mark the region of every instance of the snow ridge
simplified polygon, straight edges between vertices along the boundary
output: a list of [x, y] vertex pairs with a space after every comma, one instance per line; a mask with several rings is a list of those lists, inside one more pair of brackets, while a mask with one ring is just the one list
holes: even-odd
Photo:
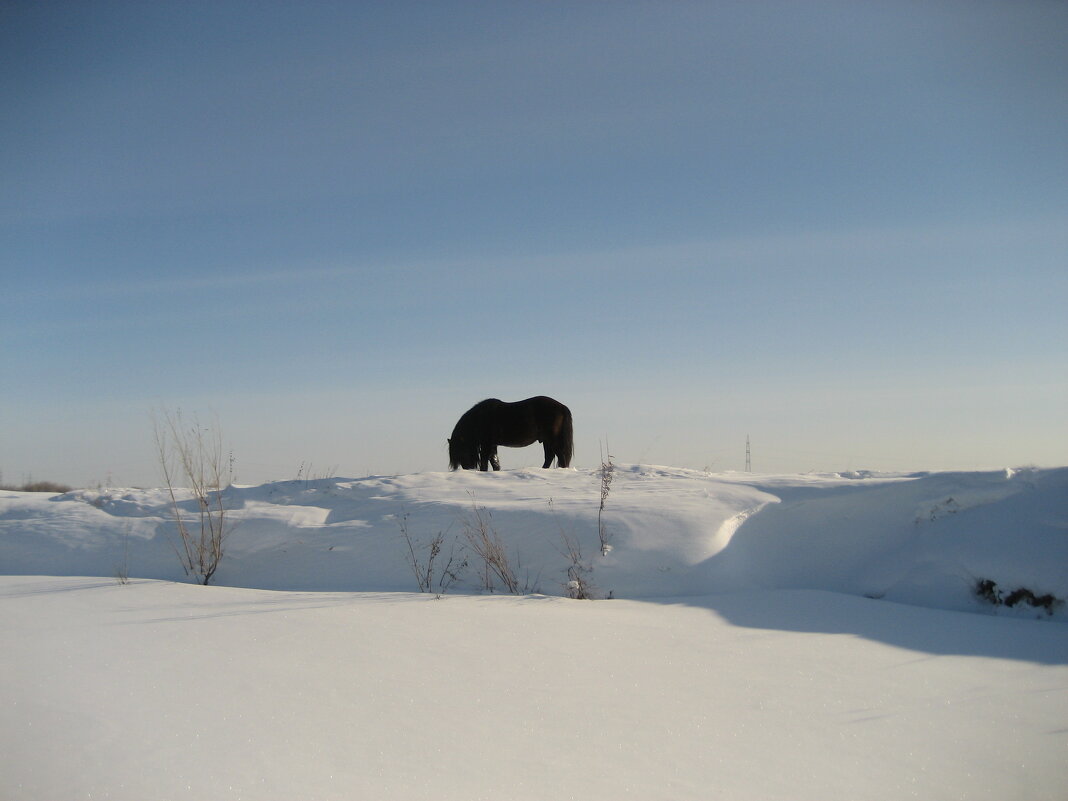
[[[409, 591], [415, 588], [398, 522], [403, 518], [415, 546], [427, 546], [439, 532], [453, 548], [465, 548], [463, 532], [476, 508], [487, 511], [487, 519], [532, 588], [551, 595], [567, 594], [565, 539], [575, 542], [593, 569], [593, 583], [615, 598], [653, 598], [776, 588], [816, 589], [946, 609], [1067, 619], [1062, 604], [1050, 610], [993, 608], [975, 592], [982, 580], [1068, 598], [1068, 468], [956, 473], [786, 475], [712, 474], [661, 466], [619, 465], [603, 516], [612, 533], [613, 549], [602, 557], [597, 539], [598, 477], [596, 470], [507, 470], [291, 481], [228, 488], [226, 500], [234, 526], [216, 583], [260, 589], [334, 591]], [[184, 580], [174, 556], [167, 495], [163, 490], [106, 489], [47, 496], [0, 492], [0, 571], [7, 574], [114, 575], [122, 562], [131, 577]], [[480, 586], [472, 574], [455, 584], [454, 592], [476, 592]]]

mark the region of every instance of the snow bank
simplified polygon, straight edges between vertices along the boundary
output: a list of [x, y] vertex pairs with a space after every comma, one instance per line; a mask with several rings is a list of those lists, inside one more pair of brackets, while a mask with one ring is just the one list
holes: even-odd
[[[407, 556], [406, 532], [422, 561], [438, 532], [458, 565], [467, 557], [469, 565], [451, 591], [478, 591], [484, 588], [464, 533], [476, 523], [475, 507], [509, 552], [523, 588], [557, 596], [566, 592], [569, 542], [577, 544], [599, 594], [619, 598], [646, 598], [783, 588], [816, 589], [946, 609], [1048, 616], [1047, 611], [1021, 604], [1013, 610], [980, 602], [974, 589], [985, 578], [1008, 590], [1022, 587], [1061, 599], [1068, 597], [1068, 468], [975, 473], [806, 475], [802, 476], [716, 475], [665, 467], [619, 466], [616, 470], [604, 516], [611, 538], [611, 551], [602, 557], [598, 537], [599, 474], [590, 470], [513, 470], [490, 473], [465, 472], [283, 482], [227, 490], [233, 532], [215, 582], [220, 585], [281, 590], [356, 591], [410, 591], [417, 587]], [[0, 574], [109, 575], [124, 571], [135, 577], [185, 580], [174, 552], [174, 534], [165, 491], [80, 490], [55, 496], [0, 492]], [[1063, 604], [1053, 610], [1053, 618], [1066, 619]]]

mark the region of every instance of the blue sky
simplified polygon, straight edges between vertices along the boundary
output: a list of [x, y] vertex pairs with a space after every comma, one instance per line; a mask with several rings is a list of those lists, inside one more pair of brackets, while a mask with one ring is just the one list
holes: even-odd
[[[243, 482], [293, 478], [303, 463], [343, 475], [445, 469], [444, 441], [459, 414], [482, 397], [555, 396], [574, 409], [578, 466], [594, 466], [606, 441], [618, 461], [741, 470], [749, 434], [755, 470], [968, 469], [1068, 462], [1068, 23], [1068, 4], [1054, 2], [720, 3], [0, 2], [0, 338], [0, 469], [9, 484], [29, 476], [77, 483], [155, 484], [150, 413], [161, 406], [218, 417]], [[536, 463], [533, 450], [501, 452], [505, 467]]]

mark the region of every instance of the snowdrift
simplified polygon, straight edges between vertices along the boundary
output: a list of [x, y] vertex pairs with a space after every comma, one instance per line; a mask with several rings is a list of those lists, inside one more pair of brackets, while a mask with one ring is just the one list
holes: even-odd
[[[772, 589], [815, 589], [943, 609], [1066, 619], [1063, 603], [999, 605], [976, 596], [977, 583], [989, 580], [1003, 599], [1022, 587], [1037, 597], [1068, 598], [1068, 468], [895, 475], [861, 473], [791, 476], [704, 473], [667, 467], [617, 466], [602, 517], [611, 545], [604, 553], [597, 533], [601, 478], [597, 471], [528, 469], [280, 482], [225, 491], [232, 532], [214, 584], [276, 590], [353, 591], [416, 591], [409, 540], [417, 563], [426, 564], [432, 539], [442, 534], [438, 570], [452, 557], [450, 592], [483, 592], [489, 587], [466, 536], [479, 522], [504, 545], [523, 591], [567, 595], [570, 568], [578, 558], [599, 597], [646, 599]], [[187, 580], [175, 553], [175, 534], [165, 490], [99, 489], [50, 496], [0, 492], [0, 574], [85, 575]]]

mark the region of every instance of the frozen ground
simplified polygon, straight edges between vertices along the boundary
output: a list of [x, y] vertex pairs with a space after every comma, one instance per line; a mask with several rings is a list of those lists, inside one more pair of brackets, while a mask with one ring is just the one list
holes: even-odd
[[[978, 580], [1068, 598], [1068, 469], [901, 475], [758, 476], [625, 466], [616, 470], [605, 512], [612, 549], [601, 555], [597, 526], [600, 477], [585, 470], [519, 470], [277, 483], [228, 491], [233, 531], [214, 588], [189, 585], [175, 556], [164, 491], [99, 489], [52, 496], [0, 492], [0, 781], [3, 799], [350, 799], [354, 798], [541, 799], [1063, 798], [1068, 778], [1068, 627], [1065, 607], [993, 606], [974, 594]], [[489, 596], [465, 535], [480, 515], [499, 536], [530, 594]], [[417, 593], [403, 529], [425, 564], [430, 540], [441, 531], [447, 552], [469, 563], [443, 598]], [[578, 544], [589, 579], [607, 602], [567, 600], [567, 540]]]

